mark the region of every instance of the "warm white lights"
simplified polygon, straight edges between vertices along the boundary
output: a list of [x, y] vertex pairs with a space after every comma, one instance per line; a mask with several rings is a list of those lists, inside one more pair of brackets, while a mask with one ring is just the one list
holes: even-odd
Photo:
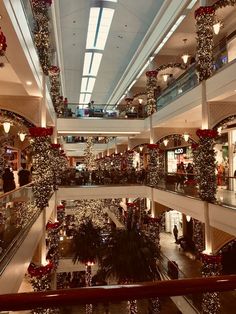
[[190, 56], [190, 55], [186, 53], [181, 56], [183, 57], [181, 57], [184, 63], [187, 64], [188, 60], [188, 59]]
[[144, 147], [142, 146], [139, 147], [140, 151], [141, 152], [142, 152]]
[[9, 133], [11, 125], [11, 123], [9, 122], [3, 122], [3, 126], [4, 130], [5, 133]]
[[165, 146], [167, 146], [169, 141], [168, 139], [165, 139], [163, 142]]
[[90, 9], [90, 13], [88, 31], [87, 36], [86, 49], [95, 49], [104, 50], [108, 35], [113, 17], [114, 13], [114, 9], [108, 8], [104, 8], [94, 7]]
[[[191, 56], [187, 53], [184, 53], [181, 58], [182, 58], [182, 59], [185, 65], [186, 63], [187, 65], [188, 59], [188, 58]], [[184, 45], [186, 45], [187, 39], [185, 39], [187, 38], [183, 39]]]
[[32, 84], [32, 82], [30, 81], [26, 81], [26, 85], [31, 86]]
[[189, 136], [190, 137], [188, 133], [184, 133], [183, 136], [184, 140], [187, 142], [189, 140]]
[[140, 105], [141, 104], [143, 103], [143, 99], [141, 98], [138, 99]]
[[187, 215], [186, 214], [186, 218], [187, 222], [190, 222], [191, 218], [191, 216]]
[[26, 135], [27, 134], [23, 132], [19, 132], [18, 134], [21, 141], [23, 142], [25, 139]]
[[222, 129], [221, 125], [220, 127], [217, 128], [217, 133], [218, 131], [219, 135], [221, 135]]
[[220, 31], [221, 26], [221, 22], [217, 20], [216, 21], [213, 25], [213, 30], [216, 35], [218, 35]]
[[166, 83], [169, 75], [168, 74], [164, 74], [163, 77], [163, 79]]

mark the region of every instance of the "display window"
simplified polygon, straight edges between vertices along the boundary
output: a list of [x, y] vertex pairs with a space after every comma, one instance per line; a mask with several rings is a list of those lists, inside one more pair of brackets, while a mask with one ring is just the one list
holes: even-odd
[[189, 163], [193, 164], [193, 156], [191, 147], [178, 147], [167, 151], [166, 154], [166, 158], [167, 172], [170, 173], [175, 173], [177, 170], [177, 165], [183, 162], [186, 168], [188, 164]]

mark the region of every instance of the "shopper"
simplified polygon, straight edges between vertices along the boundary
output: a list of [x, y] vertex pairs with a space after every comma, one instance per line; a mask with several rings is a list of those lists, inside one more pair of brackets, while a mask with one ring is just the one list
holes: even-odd
[[29, 170], [26, 169], [26, 164], [22, 164], [22, 168], [18, 173], [19, 181], [19, 185], [22, 186], [27, 184], [30, 183], [30, 179], [31, 175]]
[[177, 225], [174, 225], [173, 232], [175, 239], [176, 244], [178, 241], [178, 230]]
[[4, 193], [14, 190], [16, 187], [14, 179], [14, 175], [12, 171], [11, 171], [9, 167], [7, 168], [6, 168], [2, 177], [3, 181], [3, 189]]

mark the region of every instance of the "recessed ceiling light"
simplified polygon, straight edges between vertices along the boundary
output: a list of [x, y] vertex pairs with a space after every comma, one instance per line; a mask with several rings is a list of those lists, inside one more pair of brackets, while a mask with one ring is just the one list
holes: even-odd
[[26, 81], [26, 85], [31, 86], [32, 84], [32, 82], [30, 81]]

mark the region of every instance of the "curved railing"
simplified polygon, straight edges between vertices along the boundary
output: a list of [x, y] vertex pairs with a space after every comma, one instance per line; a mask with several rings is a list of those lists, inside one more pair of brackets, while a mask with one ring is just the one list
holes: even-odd
[[154, 282], [150, 283], [127, 285], [119, 285], [109, 286], [93, 287], [74, 289], [38, 292], [11, 294], [0, 295], [0, 311], [26, 310], [38, 308], [62, 307], [89, 303], [114, 302], [125, 300], [134, 300], [171, 296], [179, 296], [197, 293], [228, 291], [236, 289], [236, 275], [230, 276], [222, 276], [206, 278], [196, 278]]
[[6, 193], [0, 196], [0, 270], [2, 271], [4, 267], [14, 253], [15, 249], [19, 247], [24, 237], [23, 237], [28, 231], [32, 224], [36, 219], [41, 211], [35, 206], [34, 194], [33, 196], [32, 185], [31, 183], [24, 186], [18, 188], [12, 191]]

